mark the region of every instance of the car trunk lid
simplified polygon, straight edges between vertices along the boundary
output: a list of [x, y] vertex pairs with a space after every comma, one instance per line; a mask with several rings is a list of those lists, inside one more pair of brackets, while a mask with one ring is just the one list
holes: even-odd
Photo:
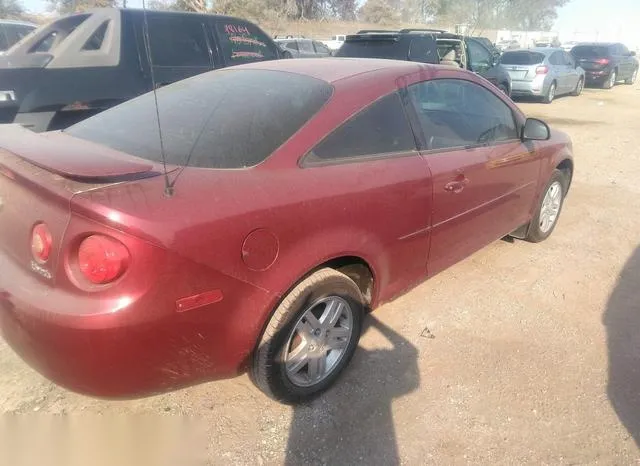
[[511, 52], [505, 52], [501, 59], [501, 63], [508, 73], [513, 81], [531, 81], [536, 77], [538, 68], [543, 64], [545, 57], [542, 53], [527, 51], [513, 51]]
[[[55, 285], [57, 271], [61, 269], [59, 262], [62, 256], [60, 249], [70, 217], [70, 201], [75, 194], [111, 184], [155, 174], [150, 163], [139, 162], [134, 158], [128, 161], [114, 150], [75, 139], [62, 133], [49, 133], [37, 134], [16, 125], [0, 126], [0, 252], [47, 283]], [[33, 228], [40, 223], [46, 223], [51, 235], [52, 247], [48, 260], [42, 264], [34, 258], [31, 251], [31, 240]]]

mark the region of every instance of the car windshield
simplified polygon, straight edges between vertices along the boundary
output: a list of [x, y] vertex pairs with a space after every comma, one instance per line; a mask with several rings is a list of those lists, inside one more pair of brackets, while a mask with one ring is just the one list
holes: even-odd
[[[203, 74], [160, 89], [157, 95], [165, 157], [167, 164], [212, 168], [244, 168], [260, 163], [307, 122], [330, 98], [333, 88], [325, 82], [297, 74], [262, 70], [235, 70], [231, 69]], [[163, 161], [153, 92], [142, 96], [79, 123], [66, 130], [69, 134], [139, 157], [156, 162]]]
[[535, 52], [521, 51], [517, 51], [513, 52], [506, 52], [502, 55], [501, 60], [501, 64], [512, 65], [532, 65], [540, 63], [544, 60], [544, 54]]
[[572, 49], [571, 52], [575, 57], [582, 58], [595, 58], [609, 55], [608, 54], [607, 47], [601, 46], [592, 46], [580, 45], [582, 46], [577, 46]]

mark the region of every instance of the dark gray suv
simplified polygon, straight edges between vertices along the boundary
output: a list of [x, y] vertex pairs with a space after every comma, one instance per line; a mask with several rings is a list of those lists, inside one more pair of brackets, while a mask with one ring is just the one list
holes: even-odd
[[404, 60], [453, 66], [473, 71], [487, 79], [507, 95], [511, 95], [511, 79], [508, 73], [499, 63], [499, 54], [488, 49], [480, 40], [451, 33], [442, 30], [426, 29], [405, 29], [397, 31], [373, 30], [362, 30], [356, 34], [347, 36], [344, 44], [336, 53], [336, 57], [382, 58]]

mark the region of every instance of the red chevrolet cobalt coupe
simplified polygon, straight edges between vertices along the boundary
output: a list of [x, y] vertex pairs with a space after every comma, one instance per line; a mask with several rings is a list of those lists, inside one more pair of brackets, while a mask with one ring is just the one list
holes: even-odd
[[76, 391], [107, 397], [138, 396], [248, 371], [259, 388], [276, 399], [292, 403], [310, 398], [332, 385], [356, 350], [364, 313], [507, 234], [537, 242], [551, 235], [573, 176], [571, 140], [538, 120], [526, 118], [514, 104], [483, 79], [464, 70], [399, 61], [339, 59], [264, 62], [211, 72], [159, 89], [157, 115], [153, 94], [146, 94], [60, 132], [36, 134], [11, 124], [0, 128], [0, 320], [4, 338], [23, 359], [51, 380]]

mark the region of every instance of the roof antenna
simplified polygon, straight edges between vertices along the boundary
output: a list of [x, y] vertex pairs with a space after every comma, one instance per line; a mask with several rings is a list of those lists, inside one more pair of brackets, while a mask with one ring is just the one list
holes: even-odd
[[162, 159], [164, 180], [165, 182], [164, 195], [167, 197], [172, 197], [174, 193], [174, 185], [170, 182], [166, 165], [166, 158], [163, 139], [158, 102], [157, 95], [157, 89], [153, 62], [151, 54], [149, 32], [145, 0], [142, 0], [143, 14], [144, 37], [145, 49], [149, 62], [151, 79], [154, 98], [157, 122], [159, 134], [160, 149]]

